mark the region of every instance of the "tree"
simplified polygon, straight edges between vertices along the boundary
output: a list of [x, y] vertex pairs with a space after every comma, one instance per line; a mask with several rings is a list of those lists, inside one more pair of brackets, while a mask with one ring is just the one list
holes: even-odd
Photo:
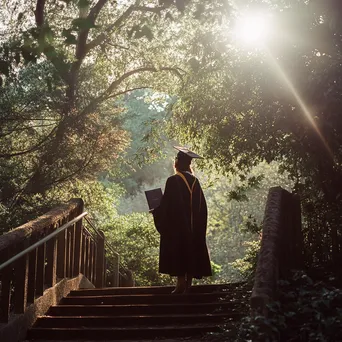
[[[190, 39], [199, 22], [201, 5], [187, 1], [119, 1], [113, 3], [107, 0], [89, 1], [85, 0], [59, 1], [30, 0], [24, 3], [3, 1], [3, 13], [5, 29], [0, 28], [0, 49], [1, 109], [0, 162], [3, 167], [4, 185], [0, 194], [0, 203], [8, 210], [32, 203], [34, 196], [45, 196], [50, 190], [75, 180], [94, 180], [100, 172], [111, 168], [127, 144], [128, 138], [119, 123], [120, 107], [117, 100], [136, 89], [153, 87], [161, 91], [175, 92], [184, 78], [191, 49]], [[222, 8], [223, 1], [208, 2], [214, 8]], [[210, 13], [206, 20], [214, 16]]]
[[336, 266], [341, 254], [340, 236], [342, 179], [341, 159], [341, 117], [338, 109], [341, 105], [341, 74], [340, 70], [342, 27], [338, 19], [342, 10], [338, 0], [322, 1], [266, 1], [256, 4], [272, 13], [274, 20], [273, 31], [280, 34], [268, 43], [267, 49], [250, 51], [237, 47], [225, 33], [219, 32], [210, 38], [202, 39], [202, 59], [197, 61], [192, 74], [183, 90], [182, 101], [174, 106], [174, 129], [178, 130], [177, 135], [185, 139], [191, 139], [204, 154], [212, 156], [212, 163], [224, 172], [243, 173], [261, 161], [278, 161], [289, 173], [295, 183], [294, 189], [301, 195], [306, 216], [305, 235], [309, 254], [317, 261], [334, 261]]

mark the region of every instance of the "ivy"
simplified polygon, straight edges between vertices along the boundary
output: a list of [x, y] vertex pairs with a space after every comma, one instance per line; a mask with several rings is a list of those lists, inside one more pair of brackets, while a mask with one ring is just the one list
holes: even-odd
[[268, 305], [269, 317], [259, 316], [249, 316], [244, 318], [240, 328], [238, 341], [244, 341], [250, 340], [255, 341], [318, 341], [322, 342], [333, 341], [338, 341], [342, 333], [342, 290], [335, 286], [335, 277], [327, 278], [325, 281], [315, 280], [302, 271], [293, 272], [292, 278], [288, 281], [279, 281], [279, 300]]

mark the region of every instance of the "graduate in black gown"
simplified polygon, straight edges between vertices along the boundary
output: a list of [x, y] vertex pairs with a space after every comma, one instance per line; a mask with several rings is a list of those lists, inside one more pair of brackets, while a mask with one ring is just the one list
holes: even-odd
[[206, 242], [207, 216], [207, 207], [205, 198], [200, 184], [197, 178], [194, 176], [190, 166], [192, 158], [202, 158], [186, 148], [175, 146], [179, 151], [176, 157], [175, 164], [176, 174], [168, 178], [166, 184], [164, 193], [160, 205], [153, 210], [154, 221], [157, 229], [160, 234], [160, 247], [159, 272], [173, 276], [177, 276], [177, 284], [173, 293], [182, 293], [187, 291], [191, 286], [193, 277], [200, 279], [205, 276], [212, 276], [211, 267]]

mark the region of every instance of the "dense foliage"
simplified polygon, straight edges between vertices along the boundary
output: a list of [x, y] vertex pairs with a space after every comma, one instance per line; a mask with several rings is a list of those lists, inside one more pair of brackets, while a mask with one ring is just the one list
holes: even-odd
[[336, 285], [336, 281], [335, 277], [331, 275], [325, 276], [325, 281], [318, 281], [314, 278], [310, 278], [305, 272], [297, 272], [287, 281], [281, 281], [279, 285], [279, 300], [269, 305], [269, 316], [267, 317], [260, 315], [245, 318], [241, 326], [238, 341], [244, 341], [248, 340], [257, 341], [267, 341], [271, 342], [276, 341], [339, 341], [342, 331], [342, 322], [341, 318], [342, 310], [342, 291]]
[[[29, 218], [32, 213], [43, 210], [52, 205], [51, 201], [44, 206], [36, 201], [37, 196], [41, 198], [50, 197], [48, 193], [72, 187], [76, 180], [84, 182], [97, 179], [99, 173], [111, 169], [128, 142], [128, 138], [120, 123], [121, 103], [117, 100], [134, 89], [151, 88], [167, 91], [170, 95], [181, 85], [191, 50], [191, 45], [187, 44], [191, 36], [188, 25], [198, 25], [200, 14], [196, 2], [182, 1], [123, 1], [113, 2], [106, 0], [90, 1], [86, 0], [58, 1], [31, 0], [26, 2], [2, 0], [2, 5], [0, 33], [0, 159], [1, 168], [0, 187], [1, 228], [7, 229]], [[224, 1], [209, 2], [212, 7], [222, 10]], [[209, 14], [209, 22], [214, 14]]]
[[194, 143], [203, 154], [212, 156], [212, 165], [223, 172], [244, 173], [262, 160], [279, 162], [282, 168], [288, 171], [295, 184], [294, 189], [301, 195], [305, 218], [304, 232], [307, 260], [310, 264], [314, 262], [332, 262], [337, 266], [341, 257], [341, 196], [342, 190], [341, 117], [339, 109], [341, 105], [341, 51], [342, 27], [339, 20], [342, 9], [339, 1], [252, 1], [250, 10], [265, 12], [271, 17], [272, 34], [267, 43], [256, 48], [234, 44], [231, 36], [221, 29], [206, 31], [197, 45], [203, 55], [194, 64], [193, 71], [182, 91], [182, 100], [174, 105], [174, 128], [176, 135]]

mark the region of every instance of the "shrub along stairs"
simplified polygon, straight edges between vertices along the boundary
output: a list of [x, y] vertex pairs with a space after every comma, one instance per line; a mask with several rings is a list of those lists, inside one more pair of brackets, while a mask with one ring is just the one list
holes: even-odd
[[51, 307], [45, 316], [39, 317], [35, 324], [28, 332], [27, 340], [123, 340], [192, 337], [198, 337], [210, 332], [220, 332], [224, 326], [229, 335], [236, 336], [236, 329], [241, 318], [248, 314], [248, 304], [250, 296], [250, 287], [244, 283], [234, 283], [236, 284], [212, 285], [201, 285], [193, 286], [189, 294], [170, 294], [173, 288], [169, 286], [159, 287], [138, 287], [91, 289], [73, 291], [57, 305]]

